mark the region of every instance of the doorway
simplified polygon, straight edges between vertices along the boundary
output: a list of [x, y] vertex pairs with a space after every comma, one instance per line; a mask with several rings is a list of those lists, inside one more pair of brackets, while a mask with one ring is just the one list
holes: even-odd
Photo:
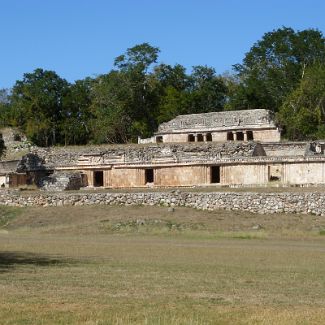
[[211, 171], [210, 169], [211, 175], [211, 183], [220, 183], [220, 166], [211, 166]]
[[145, 169], [145, 184], [150, 183], [154, 183], [154, 170], [152, 169]]
[[94, 171], [94, 187], [102, 187], [104, 186], [104, 182], [103, 171]]

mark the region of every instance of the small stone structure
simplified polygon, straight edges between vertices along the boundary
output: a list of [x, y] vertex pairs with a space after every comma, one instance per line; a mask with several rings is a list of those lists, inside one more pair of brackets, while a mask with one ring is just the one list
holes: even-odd
[[21, 185], [25, 185], [27, 181], [27, 178], [26, 173], [22, 172], [19, 171], [19, 167], [20, 161], [18, 160], [12, 160], [8, 161], [0, 161], [0, 188], [17, 187]]
[[77, 190], [79, 190], [83, 185], [82, 181], [82, 177], [80, 173], [71, 173], [57, 172], [52, 175], [45, 177], [41, 179], [39, 184], [42, 190], [51, 191]]
[[158, 131], [153, 137], [146, 139], [138, 139], [138, 143], [147, 143], [200, 142], [214, 142], [237, 141], [245, 141], [276, 142], [280, 142], [280, 132], [273, 121], [271, 112], [264, 109], [257, 109], [254, 110], [227, 111], [185, 115], [180, 115], [168, 122], [163, 123], [159, 126]]

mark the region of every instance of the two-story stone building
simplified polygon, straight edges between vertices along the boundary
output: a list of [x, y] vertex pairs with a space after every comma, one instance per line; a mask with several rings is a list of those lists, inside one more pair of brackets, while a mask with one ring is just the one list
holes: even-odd
[[139, 139], [139, 143], [175, 143], [198, 142], [215, 142], [238, 141], [280, 142], [280, 132], [274, 122], [270, 111], [263, 109], [257, 109], [255, 110], [228, 111], [186, 115], [180, 115], [168, 122], [163, 123], [159, 126], [158, 131], [154, 136], [148, 139]]

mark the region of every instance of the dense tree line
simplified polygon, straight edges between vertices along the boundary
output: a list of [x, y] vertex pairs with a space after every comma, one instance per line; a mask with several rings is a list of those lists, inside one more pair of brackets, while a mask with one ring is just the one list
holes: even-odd
[[146, 137], [151, 135], [160, 123], [171, 119], [180, 114], [186, 114], [226, 110], [267, 108], [276, 113], [278, 123], [283, 127], [285, 136], [291, 139], [306, 139], [325, 136], [325, 49], [324, 38], [321, 32], [313, 29], [298, 31], [284, 27], [265, 34], [249, 51], [241, 64], [234, 65], [234, 73], [218, 75], [212, 66], [195, 66], [189, 75], [180, 63], [173, 66], [158, 62], [159, 49], [147, 43], [134, 46], [115, 59], [113, 70], [94, 78], [86, 78], [70, 84], [54, 72], [37, 69], [31, 73], [24, 74], [23, 79], [17, 81], [10, 91], [4, 90], [0, 91], [0, 126], [15, 126], [20, 128], [30, 140], [40, 146], [95, 143], [123, 143], [136, 140], [138, 136]]

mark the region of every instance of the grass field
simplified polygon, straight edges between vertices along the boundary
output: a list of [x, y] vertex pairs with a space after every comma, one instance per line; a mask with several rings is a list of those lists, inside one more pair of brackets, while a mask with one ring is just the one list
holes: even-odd
[[177, 207], [173, 213], [162, 207], [141, 207], [87, 206], [81, 207], [37, 208], [10, 208], [0, 207], [0, 324], [190, 324], [325, 324], [325, 218], [302, 215], [261, 215], [224, 211], [207, 212]]

